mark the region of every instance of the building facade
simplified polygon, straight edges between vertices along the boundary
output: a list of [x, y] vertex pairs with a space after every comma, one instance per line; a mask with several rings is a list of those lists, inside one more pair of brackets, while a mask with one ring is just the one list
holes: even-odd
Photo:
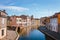
[[40, 18], [40, 26], [45, 26], [46, 21], [45, 23], [45, 21], [47, 17], [44, 17]]
[[13, 15], [15, 16], [11, 16], [10, 19], [11, 23], [9, 24], [12, 26], [19, 27], [23, 26], [22, 27], [26, 26], [30, 26], [31, 24], [31, 17], [25, 15], [17, 16]]
[[1, 9], [0, 11], [0, 39], [4, 38], [6, 35], [6, 31], [7, 29], [6, 30], [7, 24], [7, 14], [4, 9], [3, 12]]
[[[55, 13], [51, 18], [50, 16], [50, 23], [52, 31], [59, 32], [60, 34], [60, 12], [57, 12], [59, 13]], [[52, 28], [52, 26], [53, 26], [53, 27]]]
[[[56, 13], [52, 16], [48, 17], [48, 19], [46, 19], [46, 23], [45, 21], [47, 28], [48, 29], [52, 31], [60, 33], [60, 12], [59, 12], [57, 13]], [[47, 22], [47, 20], [48, 20], [48, 21]], [[47, 27], [47, 25], [48, 25], [48, 26]]]
[[56, 18], [50, 18], [50, 30], [57, 32], [58, 32], [58, 19]]
[[31, 21], [31, 26], [35, 28], [38, 28], [40, 25], [40, 19], [36, 18], [33, 18], [32, 23]]
[[31, 17], [29, 16], [24, 15], [18, 16], [15, 15], [8, 17], [8, 26], [16, 28], [16, 27], [20, 27], [19, 28], [31, 26]]

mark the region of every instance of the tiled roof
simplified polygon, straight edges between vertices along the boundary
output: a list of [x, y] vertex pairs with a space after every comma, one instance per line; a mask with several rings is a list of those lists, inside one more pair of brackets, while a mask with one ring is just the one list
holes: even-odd
[[58, 13], [56, 13], [52, 16], [49, 17], [51, 18], [57, 18], [60, 13], [59, 11]]
[[27, 19], [27, 17], [28, 16], [24, 15], [19, 16], [23, 19]]
[[0, 10], [0, 14], [2, 12], [8, 15], [5, 10]]

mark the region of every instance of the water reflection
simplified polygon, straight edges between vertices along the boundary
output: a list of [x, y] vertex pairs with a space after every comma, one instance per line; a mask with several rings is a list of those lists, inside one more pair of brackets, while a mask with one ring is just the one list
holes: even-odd
[[17, 40], [45, 40], [45, 35], [41, 32], [38, 30], [32, 30], [29, 34], [28, 36], [22, 36]]

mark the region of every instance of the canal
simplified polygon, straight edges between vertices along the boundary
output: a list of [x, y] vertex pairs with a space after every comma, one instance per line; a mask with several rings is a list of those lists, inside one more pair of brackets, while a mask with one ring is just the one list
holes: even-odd
[[19, 39], [17, 40], [45, 40], [45, 35], [43, 33], [36, 29], [32, 30], [29, 32], [29, 35], [19, 37]]

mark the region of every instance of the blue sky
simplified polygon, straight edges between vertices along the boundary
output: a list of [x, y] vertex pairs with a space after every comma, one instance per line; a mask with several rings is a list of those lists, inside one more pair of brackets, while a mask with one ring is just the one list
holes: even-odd
[[15, 15], [13, 14], [18, 15], [24, 15], [22, 14], [26, 15], [30, 15], [28, 16], [34, 15], [34, 17], [39, 18], [46, 16], [50, 16], [57, 12], [60, 12], [60, 0], [0, 0], [0, 10], [1, 10], [5, 9], [9, 16], [10, 15]]

